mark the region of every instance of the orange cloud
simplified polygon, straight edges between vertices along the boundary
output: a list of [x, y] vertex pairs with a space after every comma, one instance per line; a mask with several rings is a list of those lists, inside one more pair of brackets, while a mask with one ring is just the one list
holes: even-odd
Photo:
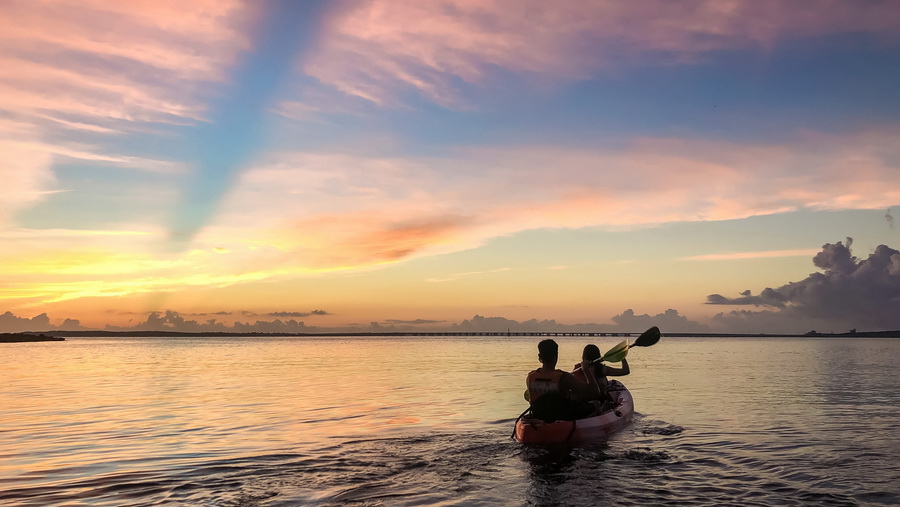
[[[469, 217], [423, 214], [418, 218], [401, 218], [417, 215], [396, 215], [402, 204], [388, 205], [381, 209], [356, 212], [350, 211], [338, 214], [314, 214], [274, 223], [256, 233], [254, 239], [246, 238], [252, 243], [273, 245], [281, 252], [276, 262], [284, 271], [299, 272], [312, 272], [367, 268], [458, 249], [461, 241], [472, 228]], [[213, 227], [209, 234], [210, 240], [226, 233]]]
[[[338, 228], [329, 223], [324, 229], [338, 229], [348, 234], [334, 245], [334, 250], [344, 255], [351, 254], [341, 263], [349, 264], [393, 262], [417, 256], [426, 250], [433, 251], [448, 243], [455, 243], [470, 227], [471, 219], [463, 216], [434, 216], [406, 219], [401, 219], [366, 214], [340, 218]], [[299, 230], [305, 229], [310, 225], [310, 221], [301, 221], [298, 225]], [[312, 226], [311, 230], [323, 230]], [[313, 222], [322, 222], [319, 218]]]
[[688, 257], [681, 259], [688, 261], [706, 261], [737, 260], [787, 257], [813, 257], [821, 250], [817, 249], [794, 249], [790, 250], [756, 251], [752, 252], [735, 252], [715, 254], [708, 254]]
[[393, 103], [398, 90], [415, 90], [441, 104], [455, 107], [463, 104], [453, 80], [478, 83], [489, 79], [491, 66], [561, 80], [583, 79], [598, 71], [627, 63], [659, 62], [667, 64], [690, 63], [705, 59], [712, 51], [758, 47], [769, 48], [780, 40], [836, 33], [860, 32], [895, 37], [900, 33], [900, 11], [890, 2], [856, 3], [833, 0], [813, 2], [786, 2], [778, 0], [735, 2], [704, 0], [689, 3], [654, 0], [631, 1], [531, 0], [512, 3], [500, 0], [444, 0], [430, 3], [413, 0], [370, 0], [349, 4], [347, 8], [335, 11], [320, 41], [318, 52], [302, 64], [307, 73], [346, 93], [381, 104]]
[[[474, 248], [494, 238], [540, 228], [581, 228], [623, 229], [686, 221], [726, 220], [800, 209], [886, 208], [900, 202], [900, 168], [896, 167], [896, 130], [888, 129], [847, 136], [802, 134], [781, 145], [744, 144], [688, 139], [643, 139], [618, 149], [523, 146], [466, 150], [447, 158], [373, 158], [322, 153], [279, 153], [242, 175], [213, 224], [199, 233], [190, 252], [160, 252], [166, 232], [141, 225], [106, 231], [0, 230], [5, 249], [0, 264], [10, 267], [0, 291], [0, 300], [32, 304], [92, 297], [111, 297], [179, 291], [186, 287], [217, 287], [341, 270], [365, 270], [411, 259]], [[19, 202], [3, 202], [7, 214], [33, 201], [54, 184], [45, 159], [33, 153], [14, 158], [32, 164], [30, 171], [2, 173], [10, 185], [26, 191]], [[10, 144], [16, 149], [31, 146], [24, 142]]]
[[642, 139], [623, 149], [568, 148], [553, 146], [518, 146], [468, 150], [453, 158], [385, 159], [323, 154], [276, 154], [272, 162], [247, 171], [224, 206], [220, 218], [198, 238], [203, 243], [244, 249], [269, 247], [272, 261], [286, 271], [367, 268], [396, 261], [477, 247], [494, 238], [532, 229], [596, 227], [615, 230], [686, 221], [727, 220], [804, 209], [883, 209], [900, 202], [900, 169], [895, 164], [894, 130], [844, 136], [803, 134], [783, 145], [744, 144], [687, 139]]

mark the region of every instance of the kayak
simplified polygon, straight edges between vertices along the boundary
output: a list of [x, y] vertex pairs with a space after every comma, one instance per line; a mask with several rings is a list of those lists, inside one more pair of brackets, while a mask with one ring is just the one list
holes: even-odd
[[628, 424], [632, 418], [634, 411], [633, 397], [623, 384], [617, 381], [610, 381], [610, 394], [614, 401], [613, 409], [597, 415], [573, 421], [558, 421], [551, 423], [532, 417], [528, 414], [517, 420], [515, 428], [515, 439], [519, 442], [529, 444], [550, 444], [582, 441], [591, 439], [608, 437]]

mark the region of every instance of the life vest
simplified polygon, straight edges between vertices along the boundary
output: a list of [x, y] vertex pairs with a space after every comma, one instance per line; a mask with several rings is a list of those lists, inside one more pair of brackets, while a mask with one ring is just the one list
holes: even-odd
[[529, 400], [532, 404], [543, 395], [551, 392], [560, 393], [560, 380], [564, 372], [560, 370], [546, 371], [541, 369], [537, 369], [528, 374], [526, 382], [529, 393]]

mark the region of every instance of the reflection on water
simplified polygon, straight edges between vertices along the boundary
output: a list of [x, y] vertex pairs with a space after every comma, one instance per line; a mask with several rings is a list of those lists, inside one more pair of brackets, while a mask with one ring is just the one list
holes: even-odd
[[[608, 441], [577, 447], [538, 448], [519, 445], [509, 438], [514, 417], [523, 410], [524, 373], [536, 367], [535, 339], [515, 338], [283, 338], [174, 339], [170, 338], [76, 339], [52, 343], [2, 344], [0, 361], [0, 503], [28, 505], [96, 504], [335, 505], [597, 505], [598, 500], [626, 504], [790, 505], [900, 503], [897, 431], [900, 427], [900, 375], [895, 367], [900, 340], [778, 339], [669, 339], [629, 354], [633, 374], [623, 379], [635, 396], [638, 415], [632, 425]], [[577, 363], [583, 342], [575, 338], [561, 338], [561, 365]]]

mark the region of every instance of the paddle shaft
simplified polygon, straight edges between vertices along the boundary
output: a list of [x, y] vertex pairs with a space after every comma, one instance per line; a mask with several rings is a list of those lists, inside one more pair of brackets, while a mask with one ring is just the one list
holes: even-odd
[[[628, 351], [631, 348], [636, 346], [641, 347], [648, 347], [653, 345], [658, 342], [661, 337], [660, 329], [656, 326], [653, 326], [640, 335], [632, 344], [626, 346], [624, 350], [620, 351], [615, 355], [623, 354], [621, 359], [624, 359]], [[604, 357], [596, 359], [592, 362], [603, 361]], [[618, 361], [610, 361], [613, 362], [620, 362]]]

